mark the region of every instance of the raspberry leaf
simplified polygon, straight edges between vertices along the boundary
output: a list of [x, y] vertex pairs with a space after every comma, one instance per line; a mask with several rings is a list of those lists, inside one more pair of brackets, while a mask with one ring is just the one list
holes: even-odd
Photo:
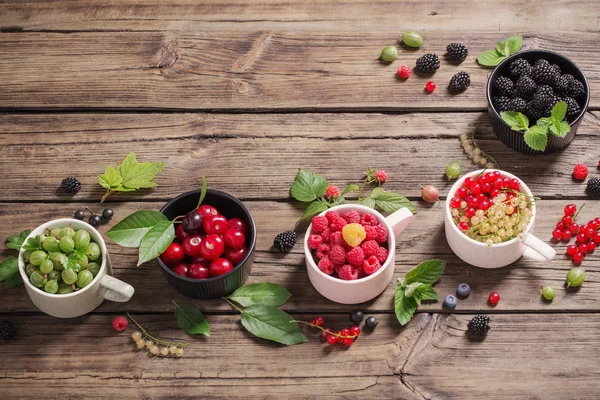
[[537, 150], [541, 151], [545, 150], [548, 141], [547, 130], [542, 127], [536, 125], [525, 131], [524, 136], [524, 140], [527, 145], [534, 150]]
[[138, 266], [146, 262], [155, 258], [165, 251], [168, 246], [173, 242], [175, 235], [174, 223], [170, 221], [160, 221], [150, 229], [143, 238], [140, 244], [139, 251]]
[[3, 282], [6, 288], [14, 288], [19, 286], [23, 284], [23, 282], [18, 269], [18, 260], [16, 256], [11, 256], [0, 264], [0, 282]]
[[342, 196], [356, 191], [359, 190], [359, 185], [355, 184], [350, 184], [344, 189], [341, 195]]
[[301, 221], [312, 217], [319, 214], [324, 211], [328, 209], [329, 207], [326, 203], [319, 201], [315, 201], [310, 204], [309, 205], [306, 209], [300, 220]]
[[28, 237], [31, 232], [31, 230], [24, 230], [18, 235], [12, 235], [7, 238], [7, 242], [6, 244], [7, 248], [16, 250], [20, 250], [24, 243], [26, 238]]
[[405, 207], [409, 209], [413, 214], [416, 214], [416, 207], [404, 196], [398, 193], [394, 192], [387, 192], [381, 187], [374, 188], [369, 197], [375, 201], [375, 206], [383, 211], [388, 213], [392, 213], [400, 209]]
[[397, 318], [399, 322], [402, 326], [406, 325], [412, 318], [417, 308], [417, 303], [415, 299], [411, 297], [405, 296], [405, 290], [399, 285], [396, 290], [395, 297], [395, 313]]
[[291, 296], [291, 293], [283, 286], [277, 284], [266, 282], [253, 284], [243, 286], [234, 291], [228, 298], [245, 307], [256, 306], [254, 305], [280, 306], [286, 303]]
[[167, 221], [167, 217], [163, 214], [157, 211], [149, 210], [141, 210], [133, 213], [122, 220], [105, 233], [107, 236], [116, 243], [124, 247], [133, 248], [139, 247], [142, 240], [148, 231], [158, 223], [163, 221]]
[[288, 313], [271, 306], [259, 305], [255, 305], [242, 310], [241, 319], [241, 323], [249, 332], [258, 337], [286, 345], [292, 345], [302, 343], [308, 341], [302, 333], [298, 325]]
[[208, 322], [202, 312], [192, 304], [178, 304], [173, 301], [176, 307], [175, 316], [179, 326], [186, 333], [195, 335], [200, 334], [207, 336], [210, 336], [210, 328]]
[[418, 282], [431, 285], [436, 282], [443, 273], [446, 265], [446, 260], [433, 259], [431, 260], [427, 260], [423, 262], [416, 267], [407, 272], [405, 276], [404, 282], [407, 286], [413, 283]]
[[359, 203], [365, 206], [370, 208], [375, 209], [376, 205], [376, 200], [371, 197], [366, 197], [359, 200]]
[[329, 185], [329, 182], [321, 176], [308, 170], [299, 169], [294, 182], [291, 186], [290, 192], [293, 198], [302, 202], [310, 202], [324, 196], [326, 190]]

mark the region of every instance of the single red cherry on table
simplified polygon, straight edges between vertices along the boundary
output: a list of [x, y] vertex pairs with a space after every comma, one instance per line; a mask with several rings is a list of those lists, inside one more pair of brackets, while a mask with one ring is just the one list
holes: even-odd
[[246, 256], [248, 252], [246, 246], [241, 247], [243, 248], [237, 249], [233, 249], [229, 247], [224, 250], [223, 256], [228, 259], [231, 263], [236, 264], [240, 263]]
[[184, 263], [185, 262], [180, 262], [173, 266], [172, 269], [175, 273], [182, 276], [186, 276], [188, 273], [189, 268], [188, 264]]
[[233, 269], [232, 263], [228, 260], [224, 258], [217, 258], [210, 263], [209, 268], [209, 272], [212, 277], [219, 276], [227, 273]]
[[239, 249], [243, 247], [245, 243], [245, 237], [244, 233], [240, 230], [236, 228], [229, 228], [224, 235], [224, 240], [226, 245], [234, 249]]
[[225, 249], [225, 244], [223, 239], [219, 235], [213, 234], [208, 234], [204, 239], [201, 244], [201, 248], [200, 252], [203, 257], [207, 260], [211, 261], [216, 259], [220, 257]]
[[500, 301], [500, 296], [497, 292], [493, 292], [489, 294], [488, 301], [490, 304], [495, 305]]
[[207, 234], [211, 234], [224, 235], [226, 231], [227, 231], [229, 227], [227, 219], [221, 215], [214, 215], [216, 216], [211, 216], [204, 219], [204, 229]]
[[205, 279], [209, 277], [210, 275], [209, 270], [205, 263], [201, 262], [197, 262], [190, 264], [190, 265], [187, 276], [190, 278], [195, 279]]
[[201, 255], [201, 249], [202, 237], [198, 234], [194, 234], [185, 238], [182, 243], [182, 246], [185, 254], [191, 257]]
[[219, 211], [214, 207], [209, 205], [200, 205], [196, 211], [196, 212], [203, 216], [201, 217], [207, 218], [207, 217], [219, 215]]
[[160, 259], [167, 265], [174, 265], [183, 260], [185, 255], [183, 249], [181, 245], [177, 243], [171, 243], [164, 252], [160, 255]]

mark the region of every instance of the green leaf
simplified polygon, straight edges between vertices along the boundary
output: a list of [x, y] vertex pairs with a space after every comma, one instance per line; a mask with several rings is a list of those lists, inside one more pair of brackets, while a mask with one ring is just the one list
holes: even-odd
[[310, 203], [308, 207], [306, 209], [300, 220], [304, 220], [312, 217], [321, 213], [329, 208], [327, 204], [320, 201], [315, 201], [311, 203]]
[[108, 166], [106, 169], [104, 174], [98, 175], [98, 183], [103, 187], [110, 190], [120, 187], [122, 182], [122, 178], [120, 174], [116, 168], [112, 166]]
[[14, 288], [23, 284], [23, 282], [18, 269], [18, 258], [15, 256], [11, 256], [0, 264], [0, 282], [4, 282], [4, 286], [7, 288]]
[[201, 311], [192, 304], [184, 304], [178, 305], [177, 303], [173, 302], [176, 306], [175, 317], [180, 328], [186, 333], [195, 335], [200, 334], [207, 336], [210, 336], [210, 330], [208, 322]]
[[524, 133], [524, 140], [527, 145], [534, 150], [544, 151], [547, 145], [548, 138], [546, 129], [536, 125], [533, 126]]
[[521, 35], [517, 35], [507, 38], [504, 42], [506, 45], [508, 52], [506, 55], [511, 55], [517, 52], [521, 49], [523, 39]]
[[557, 120], [558, 121], [563, 121], [565, 117], [567, 109], [567, 104], [562, 101], [557, 102], [552, 109], [551, 114], [552, 118]]
[[288, 313], [271, 306], [257, 305], [246, 308], [242, 311], [241, 320], [242, 325], [251, 333], [258, 337], [286, 345], [292, 345], [302, 343], [308, 341], [302, 333], [297, 323], [293, 322], [293, 318]]
[[158, 185], [152, 181], [160, 171], [167, 165], [163, 162], [148, 162], [138, 163], [134, 152], [131, 152], [118, 167], [118, 171], [122, 178], [122, 186], [130, 189], [151, 188]]
[[412, 269], [406, 273], [404, 281], [406, 285], [416, 282], [418, 282], [431, 285], [436, 282], [443, 273], [446, 265], [446, 261], [438, 259], [431, 259], [423, 262], [416, 267]]
[[496, 51], [500, 54], [506, 57], [507, 56], [509, 55], [509, 51], [508, 44], [506, 41], [500, 41], [502, 42], [498, 42], [496, 46]]
[[509, 111], [504, 111], [500, 113], [500, 114], [504, 122], [506, 122], [513, 130], [520, 131], [526, 131], [529, 127], [529, 121], [527, 117], [523, 114], [519, 112]]
[[553, 123], [553, 118], [549, 117], [543, 117], [539, 119], [538, 118], [536, 125], [545, 129], [549, 129], [550, 125], [554, 124]]
[[202, 177], [203, 182], [202, 186], [199, 200], [196, 208], [200, 207], [205, 197], [207, 190], [207, 181], [205, 177]]
[[481, 66], [486, 67], [494, 67], [500, 63], [506, 57], [501, 54], [495, 50], [486, 51], [478, 56], [477, 61]]
[[370, 208], [375, 209], [376, 205], [376, 200], [371, 197], [366, 197], [359, 200], [359, 204], [361, 204], [365, 206]]
[[105, 233], [107, 236], [116, 243], [124, 247], [132, 248], [139, 247], [142, 240], [148, 231], [158, 223], [163, 221], [167, 221], [167, 217], [163, 214], [159, 212], [150, 210], [141, 210], [133, 213], [122, 220]]
[[27, 241], [22, 247], [23, 249], [31, 251], [37, 250], [41, 249], [41, 242], [38, 234], [34, 236], [30, 237]]
[[273, 283], [265, 282], [263, 283], [252, 284], [243, 286], [234, 291], [228, 298], [245, 307], [256, 306], [254, 305], [280, 306], [286, 303], [292, 295], [285, 287]]
[[20, 250], [23, 245], [24, 242], [27, 237], [31, 232], [31, 230], [24, 230], [18, 235], [12, 235], [7, 238], [7, 242], [6, 244], [7, 248], [16, 250]]
[[290, 190], [292, 197], [298, 201], [305, 202], [310, 202], [324, 195], [329, 184], [326, 179], [319, 175], [307, 170], [299, 169], [299, 170], [293, 183]]
[[417, 308], [417, 303], [414, 298], [405, 296], [404, 289], [399, 284], [396, 289], [395, 298], [395, 313], [397, 318], [399, 322], [402, 326], [406, 325], [412, 318]]
[[346, 194], [354, 192], [358, 190], [359, 190], [359, 185], [355, 184], [350, 184], [344, 189], [341, 195], [342, 196], [346, 195]]
[[410, 284], [409, 284], [404, 287], [405, 289], [405, 296], [409, 297], [413, 297], [414, 292], [415, 294], [416, 289], [424, 285], [423, 283], [419, 282], [414, 282]]
[[404, 196], [398, 193], [394, 192], [386, 192], [382, 187], [377, 187], [371, 192], [370, 198], [375, 199], [375, 205], [383, 211], [388, 213], [392, 213], [400, 209], [405, 207], [409, 209], [413, 214], [416, 214], [416, 207]]
[[429, 285], [422, 285], [417, 288], [412, 296], [419, 305], [421, 304], [421, 301], [428, 300], [438, 300], [439, 297], [436, 291]]
[[139, 253], [138, 266], [145, 262], [153, 259], [160, 255], [173, 241], [175, 234], [174, 224], [170, 221], [160, 221], [150, 229], [143, 238], [140, 244]]
[[565, 121], [560, 121], [555, 119], [551, 119], [553, 123], [548, 127], [550, 133], [558, 137], [563, 137], [570, 131], [570, 127], [568, 123]]

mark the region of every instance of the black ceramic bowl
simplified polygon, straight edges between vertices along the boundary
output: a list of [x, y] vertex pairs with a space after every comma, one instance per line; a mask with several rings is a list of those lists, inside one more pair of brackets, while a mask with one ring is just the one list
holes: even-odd
[[[489, 78], [486, 90], [488, 105], [488, 111], [491, 121], [493, 130], [496, 135], [504, 144], [513, 149], [522, 153], [535, 155], [540, 154], [547, 154], [567, 147], [574, 138], [577, 130], [587, 110], [589, 103], [590, 95], [588, 82], [582, 70], [572, 61], [566, 57], [558, 53], [546, 50], [526, 50], [514, 54], [508, 57], [496, 66]], [[522, 58], [528, 61], [532, 64], [537, 60], [543, 58], [547, 60], [552, 64], [557, 64], [561, 69], [561, 74], [570, 74], [583, 83], [585, 88], [585, 94], [577, 99], [582, 111], [570, 124], [570, 131], [566, 136], [562, 138], [552, 135], [548, 135], [548, 144], [545, 151], [536, 151], [527, 146], [524, 140], [523, 132], [514, 131], [502, 119], [498, 111], [495, 110], [491, 99], [496, 96], [495, 89], [493, 85], [496, 80], [499, 76], [510, 76], [509, 71], [509, 66], [511, 62], [518, 58]], [[530, 120], [530, 125], [536, 122]]]
[[[170, 267], [163, 263], [160, 258], [156, 259], [161, 267], [166, 278], [170, 285], [184, 295], [195, 298], [216, 298], [228, 295], [241, 286], [246, 281], [250, 274], [255, 254], [256, 240], [256, 226], [251, 214], [241, 201], [226, 193], [214, 190], [208, 189], [203, 203], [216, 207], [222, 215], [229, 219], [236, 217], [244, 221], [247, 225], [246, 242], [248, 249], [248, 253], [244, 260], [235, 266], [229, 273], [216, 277], [199, 280], [193, 279], [179, 275], [172, 271]], [[183, 215], [196, 208], [200, 193], [198, 189], [180, 195], [168, 202], [160, 211], [170, 219], [179, 215]]]

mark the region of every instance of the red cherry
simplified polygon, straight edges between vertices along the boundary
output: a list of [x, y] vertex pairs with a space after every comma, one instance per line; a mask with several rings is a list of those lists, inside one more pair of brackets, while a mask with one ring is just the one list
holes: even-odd
[[167, 265], [174, 265], [183, 260], [185, 255], [183, 249], [181, 245], [177, 243], [171, 243], [164, 252], [160, 255], [160, 259]]
[[468, 191], [463, 187], [461, 187], [457, 189], [456, 194], [460, 199], [463, 199], [467, 197], [468, 193]]
[[244, 245], [242, 248], [238, 249], [226, 248], [223, 254], [224, 257], [228, 259], [231, 263], [236, 264], [240, 263], [246, 256], [248, 251], [246, 247]]
[[555, 229], [554, 231], [553, 229], [552, 235], [553, 239], [558, 240], [560, 240], [563, 236], [564, 232], [563, 231], [559, 229]]
[[182, 224], [177, 224], [176, 232], [176, 236], [179, 241], [182, 242], [183, 242], [185, 238], [189, 236], [190, 234], [184, 231]]
[[173, 266], [172, 269], [175, 273], [182, 276], [186, 276], [187, 272], [188, 274], [189, 265], [183, 262], [180, 262]]
[[214, 207], [209, 205], [202, 205], [198, 207], [197, 212], [205, 218], [212, 216], [214, 216], [219, 215], [219, 211]]
[[229, 224], [229, 228], [234, 228], [238, 229], [244, 233], [246, 233], [246, 231], [247, 227], [245, 222], [239, 218], [232, 218], [228, 220]]
[[197, 234], [189, 236], [183, 241], [182, 246], [185, 254], [189, 256], [197, 256], [201, 254], [200, 252], [202, 240], [201, 236]]
[[571, 245], [567, 246], [566, 254], [571, 256], [575, 254], [577, 251], [577, 246], [575, 245]]
[[569, 204], [565, 206], [564, 210], [564, 214], [568, 216], [572, 216], [575, 214], [576, 210], [577, 209], [575, 204]]
[[490, 292], [488, 299], [489, 303], [493, 305], [497, 304], [500, 300], [500, 295], [496, 292], [492, 292], [491, 294]]
[[224, 216], [220, 215], [205, 218], [204, 223], [204, 230], [209, 234], [214, 234], [223, 235], [227, 230], [229, 226], [227, 220]]
[[226, 245], [234, 249], [239, 249], [243, 247], [245, 243], [245, 237], [244, 233], [240, 230], [236, 228], [230, 228], [225, 232], [224, 239]]
[[578, 252], [573, 255], [573, 263], [578, 264], [579, 264], [583, 261], [584, 257], [584, 254], [580, 252]]
[[207, 260], [214, 260], [220, 257], [223, 252], [225, 248], [225, 244], [223, 240], [219, 235], [214, 234], [210, 234], [205, 237], [201, 244], [201, 248], [200, 252], [203, 257]]
[[232, 263], [228, 260], [224, 258], [217, 258], [210, 263], [209, 268], [209, 272], [212, 277], [219, 276], [227, 273], [233, 269]]
[[210, 275], [209, 270], [206, 265], [206, 264], [201, 262], [198, 262], [190, 264], [188, 272], [188, 277], [194, 279], [205, 279], [209, 277]]
[[194, 263], [204, 263], [208, 265], [208, 263], [206, 259], [200, 254], [201, 255], [193, 256], [192, 259], [191, 264]]
[[571, 224], [573, 222], [573, 218], [571, 216], [567, 216], [565, 215], [561, 220], [561, 222], [567, 226]]

